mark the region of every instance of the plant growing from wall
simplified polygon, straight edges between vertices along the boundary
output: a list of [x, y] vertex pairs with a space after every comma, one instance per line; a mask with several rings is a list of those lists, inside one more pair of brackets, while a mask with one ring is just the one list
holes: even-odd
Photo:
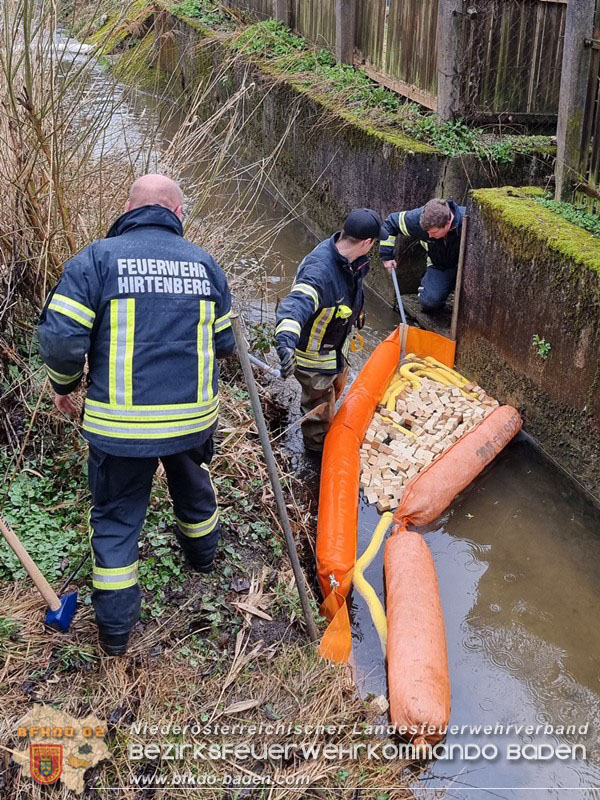
[[186, 17], [196, 19], [201, 23], [207, 26], [220, 29], [232, 27], [232, 18], [224, 12], [220, 7], [218, 3], [211, 2], [211, 0], [181, 0], [172, 6], [172, 11], [175, 16]]
[[578, 207], [566, 202], [559, 202], [547, 197], [534, 197], [535, 201], [542, 206], [555, 212], [568, 221], [586, 230], [596, 236], [600, 236], [600, 216], [584, 208]]
[[535, 334], [532, 339], [532, 346], [536, 351], [536, 353], [541, 359], [546, 360], [550, 354], [551, 348], [551, 344], [537, 334]]

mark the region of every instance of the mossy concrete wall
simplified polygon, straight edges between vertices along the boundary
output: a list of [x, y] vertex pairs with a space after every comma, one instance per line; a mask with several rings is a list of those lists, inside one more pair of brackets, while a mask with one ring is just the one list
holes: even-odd
[[[555, 459], [600, 498], [600, 243], [597, 238], [536, 203], [530, 190], [502, 189], [473, 191], [468, 207], [469, 216], [458, 330], [458, 367], [501, 401], [515, 405], [523, 414], [526, 428]], [[536, 334], [552, 346], [545, 360], [531, 342]]]
[[[450, 159], [434, 148], [398, 134], [377, 130], [350, 114], [332, 108], [326, 100], [270, 72], [267, 66], [237, 56], [227, 70], [227, 78], [214, 84], [215, 104], [242, 86], [252, 85], [246, 96], [246, 114], [250, 117], [248, 150], [253, 156], [269, 156], [283, 139], [283, 144], [272, 176], [280, 193], [296, 211], [305, 215], [312, 229], [323, 237], [338, 229], [345, 215], [354, 207], [369, 206], [387, 215], [390, 211], [420, 206], [433, 196], [448, 196], [462, 203], [471, 187], [502, 185], [508, 182], [540, 184], [547, 181], [552, 169], [552, 154], [519, 155], [513, 163], [499, 165], [469, 155]], [[210, 40], [210, 33], [192, 20], [181, 20], [164, 11], [156, 15], [156, 54], [161, 67], [184, 94], [191, 93], [199, 82], [223, 67], [234, 55], [226, 40]], [[400, 275], [402, 292], [415, 292], [425, 266], [423, 248], [413, 247], [407, 256]], [[389, 275], [376, 263], [369, 278], [371, 286], [392, 302], [393, 296]]]

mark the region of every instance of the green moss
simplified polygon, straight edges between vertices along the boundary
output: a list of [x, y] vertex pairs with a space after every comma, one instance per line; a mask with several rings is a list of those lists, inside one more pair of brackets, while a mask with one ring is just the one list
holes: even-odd
[[165, 82], [157, 66], [152, 66], [152, 59], [154, 52], [154, 35], [151, 31], [143, 39], [124, 53], [114, 67], [114, 73], [116, 78], [126, 83], [146, 89], [153, 89], [161, 86]]
[[515, 245], [521, 247], [527, 242], [532, 246], [536, 243], [550, 249], [576, 264], [594, 271], [600, 276], [600, 250], [597, 237], [566, 220], [560, 215], [536, 202], [542, 191], [530, 188], [524, 190], [511, 187], [505, 187], [494, 189], [480, 189], [470, 192], [477, 205], [499, 222], [506, 233], [507, 240], [511, 241], [511, 230], [517, 234]]
[[87, 40], [91, 44], [100, 45], [99, 55], [109, 55], [123, 42], [128, 38], [135, 35], [154, 12], [154, 7], [149, 5], [147, 0], [135, 0], [129, 7], [125, 16], [118, 12], [110, 16], [106, 23]]
[[441, 156], [444, 155], [442, 151], [433, 146], [421, 141], [412, 138], [399, 132], [384, 128], [379, 129], [362, 121], [358, 116], [346, 111], [337, 111], [343, 118], [359, 126], [371, 136], [386, 142], [403, 151], [409, 154], [425, 154]]
[[363, 133], [386, 142], [408, 154], [413, 154], [417, 153], [442, 156], [444, 154], [432, 146], [409, 137], [397, 131], [385, 127], [377, 128], [355, 113], [340, 106], [328, 95], [324, 94], [293, 80], [289, 75], [284, 75], [273, 65], [256, 58], [248, 57], [248, 60], [255, 64], [261, 71], [273, 77], [289, 86], [296, 92], [306, 95], [314, 102], [335, 116], [358, 127]]
[[545, 195], [545, 190], [541, 187], [522, 187], [520, 190], [523, 194], [529, 197], [541, 197]]

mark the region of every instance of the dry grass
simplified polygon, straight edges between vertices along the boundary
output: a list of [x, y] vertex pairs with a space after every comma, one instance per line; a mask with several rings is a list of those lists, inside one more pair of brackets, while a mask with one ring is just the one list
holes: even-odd
[[[179, 762], [128, 759], [127, 745], [184, 741], [196, 743], [226, 742], [251, 743], [258, 747], [275, 744], [314, 744], [334, 741], [347, 746], [359, 740], [351, 734], [354, 725], [369, 718], [369, 712], [357, 698], [349, 670], [323, 663], [309, 644], [256, 641], [246, 620], [235, 641], [235, 651], [221, 673], [206, 675], [204, 667], [191, 667], [178, 653], [177, 637], [163, 634], [138, 643], [126, 659], [97, 658], [85, 669], [65, 672], [56, 666], [56, 652], [60, 650], [60, 636], [41, 630], [39, 600], [18, 585], [3, 594], [2, 600], [9, 603], [13, 617], [22, 623], [23, 643], [8, 645], [1, 677], [13, 687], [4, 697], [3, 721], [0, 727], [3, 742], [10, 749], [15, 745], [15, 723], [33, 700], [48, 703], [78, 718], [91, 711], [109, 722], [107, 742], [113, 759], [88, 771], [85, 797], [189, 797], [189, 790], [173, 788], [140, 790], [134, 780], [157, 773], [171, 782], [174, 773], [208, 774], [222, 778], [225, 774], [265, 774], [297, 781], [305, 794], [326, 797], [354, 797], [355, 792], [342, 786], [361, 787], [363, 797], [376, 796], [367, 790], [397, 785], [394, 797], [411, 797], [411, 793], [401, 789], [403, 763], [380, 766], [363, 758], [355, 762], [304, 760], [299, 754], [279, 763], [266, 764], [252, 759], [234, 765], [230, 758], [205, 764], [186, 757]], [[206, 735], [184, 736], [144, 733], [144, 724], [264, 724], [275, 720], [285, 724], [344, 726], [345, 733], [334, 736], [311, 734]], [[11, 798], [18, 800], [46, 795], [14, 766], [5, 775]], [[90, 612], [80, 614], [69, 638], [81, 642], [90, 636]], [[250, 792], [250, 796], [280, 798], [291, 796], [288, 788]], [[221, 788], [202, 788], [202, 797], [224, 797]], [[27, 679], [34, 668], [45, 674], [32, 688]], [[55, 789], [53, 797], [70, 797], [66, 790]], [[132, 722], [141, 725], [137, 733], [131, 729]]]
[[[127, 656], [116, 660], [100, 656], [96, 643], [96, 630], [90, 606], [82, 602], [70, 631], [63, 635], [43, 629], [44, 603], [25, 581], [8, 584], [0, 594], [3, 619], [15, 627], [0, 636], [0, 684], [4, 708], [0, 734], [7, 756], [16, 745], [16, 723], [36, 701], [49, 704], [79, 718], [91, 712], [107, 721], [112, 759], [86, 772], [86, 798], [188, 797], [189, 789], [173, 787], [174, 774], [211, 775], [218, 786], [201, 789], [205, 798], [229, 796], [219, 786], [225, 775], [266, 775], [295, 782], [298, 796], [358, 797], [353, 787], [360, 787], [362, 797], [411, 797], [405, 788], [404, 763], [371, 761], [362, 754], [355, 762], [303, 758], [300, 752], [270, 763], [253, 759], [235, 763], [232, 758], [206, 763], [187, 757], [179, 762], [128, 758], [128, 745], [177, 742], [270, 745], [374, 742], [353, 733], [354, 725], [374, 720], [379, 711], [358, 699], [350, 669], [323, 662], [305, 636], [291, 570], [286, 558], [274, 555], [271, 541], [242, 547], [243, 561], [233, 561], [221, 548], [215, 576], [187, 574], [185, 583], [169, 595], [160, 618], [139, 625]], [[220, 445], [213, 472], [221, 480], [229, 480], [232, 489], [219, 492], [224, 520], [236, 505], [235, 486], [257, 487], [245, 495], [251, 505], [236, 531], [226, 524], [223, 540], [226, 545], [239, 545], [239, 527], [247, 520], [263, 520], [274, 542], [282, 538], [247, 402], [234, 401], [235, 379], [224, 389], [226, 413], [220, 431]], [[338, 734], [294, 733], [179, 736], [144, 732], [143, 725], [170, 723], [232, 724], [340, 725]], [[311, 560], [311, 520], [292, 475], [287, 475], [289, 509], [298, 544], [306, 562]], [[3, 780], [12, 800], [43, 797], [43, 792], [6, 759]], [[210, 623], [205, 602], [220, 597], [229, 607], [220, 624]], [[290, 788], [253, 789], [246, 797], [290, 797]], [[152, 775], [160, 775], [170, 788], [136, 788], [135, 781], [150, 780]], [[83, 598], [88, 592], [86, 578], [77, 580]], [[65, 788], [52, 791], [56, 798], [69, 796]], [[153, 601], [152, 592], [143, 592], [146, 607]], [[142, 560], [150, 555], [146, 541], [142, 546]], [[285, 474], [285, 453], [279, 452], [279, 461]], [[399, 787], [389, 792], [378, 787]]]

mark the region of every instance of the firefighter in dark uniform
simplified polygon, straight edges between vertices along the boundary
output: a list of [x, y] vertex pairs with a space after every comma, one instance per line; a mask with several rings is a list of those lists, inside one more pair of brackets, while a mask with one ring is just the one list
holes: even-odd
[[174, 508], [177, 537], [191, 566], [203, 573], [211, 569], [220, 531], [217, 502], [209, 471], [219, 406], [217, 358], [233, 353], [234, 343], [230, 320], [231, 300], [225, 273], [204, 249], [182, 238], [182, 194], [177, 184], [162, 175], [145, 175], [133, 184], [126, 212], [113, 224], [106, 238], [92, 243], [66, 263], [61, 279], [48, 298], [39, 325], [39, 343], [59, 410], [74, 416], [76, 409], [72, 394], [80, 383], [87, 355], [90, 377], [83, 414], [83, 432], [89, 444], [88, 475], [93, 504], [90, 519], [93, 566], [93, 601], [101, 646], [108, 655], [125, 653], [129, 634], [139, 617], [138, 542], [159, 458], [163, 463]]
[[363, 281], [369, 269], [368, 253], [377, 239], [387, 234], [382, 227], [381, 216], [369, 209], [356, 209], [346, 218], [342, 230], [318, 245], [301, 263], [290, 293], [280, 304], [277, 312], [275, 337], [283, 378], [294, 373], [302, 388], [301, 405], [304, 415], [326, 401], [326, 410], [301, 423], [305, 448], [310, 451], [321, 452], [326, 434], [334, 414], [336, 400], [343, 390], [347, 373], [347, 356], [353, 326], [360, 328], [364, 322], [363, 305]]
[[394, 212], [387, 217], [384, 224], [387, 233], [380, 243], [379, 257], [390, 272], [397, 267], [394, 252], [398, 235], [420, 241], [427, 254], [427, 268], [418, 290], [419, 301], [424, 311], [431, 312], [442, 308], [455, 286], [457, 272], [463, 217], [466, 209], [453, 202], [435, 198], [429, 201], [424, 207], [402, 212]]

